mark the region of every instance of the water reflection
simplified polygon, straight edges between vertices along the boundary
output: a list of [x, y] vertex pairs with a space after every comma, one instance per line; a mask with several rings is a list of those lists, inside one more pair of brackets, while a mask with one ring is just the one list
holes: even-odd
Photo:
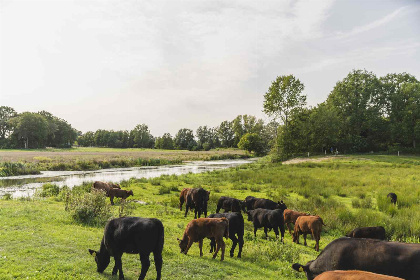
[[198, 173], [228, 168], [255, 161], [255, 159], [240, 159], [236, 160], [206, 161], [200, 161], [188, 162], [183, 165], [174, 165], [154, 167], [142, 167], [122, 168], [108, 169], [92, 171], [46, 171], [36, 175], [26, 175], [20, 176], [0, 177], [0, 197], [7, 193], [11, 194], [15, 198], [19, 197], [32, 196], [37, 188], [40, 188], [44, 183], [51, 182], [61, 187], [66, 185], [71, 188], [74, 186], [80, 185], [84, 182], [105, 181], [119, 182], [133, 178], [149, 178], [158, 177], [162, 175], [179, 175], [189, 173]]

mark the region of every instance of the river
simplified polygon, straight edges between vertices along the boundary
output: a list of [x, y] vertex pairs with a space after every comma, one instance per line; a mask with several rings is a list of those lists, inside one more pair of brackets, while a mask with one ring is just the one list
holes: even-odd
[[149, 178], [158, 177], [162, 175], [178, 175], [190, 173], [199, 173], [233, 167], [253, 162], [257, 159], [238, 159], [236, 160], [200, 161], [187, 162], [181, 165], [169, 165], [150, 167], [141, 167], [121, 168], [105, 169], [90, 171], [43, 171], [37, 175], [26, 175], [18, 176], [0, 177], [0, 196], [7, 194], [11, 194], [13, 198], [33, 196], [36, 190], [46, 183], [53, 183], [61, 187], [66, 185], [70, 188], [81, 184], [85, 182], [103, 181], [116, 183], [133, 178]]

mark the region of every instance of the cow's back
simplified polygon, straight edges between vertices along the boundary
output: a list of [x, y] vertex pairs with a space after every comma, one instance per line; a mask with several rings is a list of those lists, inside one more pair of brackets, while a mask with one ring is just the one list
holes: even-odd
[[418, 280], [418, 275], [420, 275], [420, 244], [413, 244], [394, 242], [390, 242], [373, 239], [358, 239], [343, 237], [333, 241], [327, 245], [317, 259], [313, 261], [309, 264], [310, 271], [316, 275], [326, 271], [335, 270], [362, 270], [382, 274], [395, 276], [403, 278], [407, 280]]
[[224, 236], [229, 224], [228, 220], [225, 218], [199, 218], [193, 220], [188, 224], [184, 234], [185, 234], [195, 242], [207, 237], [208, 238], [219, 236]]
[[325, 272], [315, 278], [315, 280], [405, 280], [401, 278], [369, 272], [357, 270], [344, 271], [342, 270], [338, 270], [334, 271], [331, 271]]

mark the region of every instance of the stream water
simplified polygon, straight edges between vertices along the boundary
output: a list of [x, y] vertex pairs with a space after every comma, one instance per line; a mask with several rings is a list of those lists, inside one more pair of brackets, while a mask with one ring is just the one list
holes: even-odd
[[257, 159], [239, 159], [237, 160], [203, 161], [196, 161], [188, 162], [182, 165], [170, 165], [151, 167], [142, 167], [122, 168], [104, 169], [92, 171], [42, 171], [41, 174], [35, 175], [12, 176], [6, 177], [0, 177], [0, 196], [7, 194], [11, 194], [13, 198], [32, 196], [36, 190], [46, 183], [51, 182], [61, 187], [67, 185], [70, 189], [74, 186], [80, 185], [84, 182], [104, 181], [117, 183], [132, 178], [149, 178], [158, 177], [162, 175], [178, 175], [190, 173], [199, 173], [239, 166], [246, 163], [251, 163]]

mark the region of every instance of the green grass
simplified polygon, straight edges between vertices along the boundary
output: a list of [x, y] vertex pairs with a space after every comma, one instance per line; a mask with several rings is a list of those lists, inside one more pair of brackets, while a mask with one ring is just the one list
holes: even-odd
[[[232, 243], [228, 239], [225, 261], [220, 262], [220, 253], [214, 261], [209, 252], [209, 240], [204, 241], [204, 256], [200, 258], [197, 244], [193, 245], [187, 256], [180, 254], [176, 238], [181, 237], [186, 225], [194, 217], [191, 212], [186, 219], [178, 208], [179, 191], [185, 187], [202, 187], [210, 191], [209, 212], [214, 213], [218, 197], [225, 195], [242, 199], [249, 195], [284, 200], [289, 208], [321, 215], [327, 225], [322, 233], [320, 245], [321, 250], [330, 242], [357, 226], [382, 225], [386, 228], [389, 239], [419, 242], [420, 230], [420, 191], [418, 157], [409, 159], [414, 163], [407, 164], [402, 158], [383, 157], [361, 158], [356, 156], [323, 162], [290, 165], [272, 164], [264, 160], [259, 163], [223, 170], [199, 174], [169, 175], [151, 179], [132, 179], [121, 182], [121, 188], [134, 190], [133, 200], [145, 201], [146, 205], [130, 202], [132, 215], [144, 217], [155, 217], [161, 220], [165, 227], [165, 243], [163, 255], [163, 279], [306, 279], [303, 274], [296, 273], [290, 268], [293, 262], [305, 263], [318, 255], [313, 248], [316, 243], [309, 238], [307, 247], [292, 243], [290, 234], [286, 231], [284, 245], [275, 240], [273, 231], [269, 232], [269, 240], [263, 240], [263, 229], [258, 231], [254, 240], [251, 222], [245, 221], [245, 241], [242, 259], [231, 258], [227, 255]], [[97, 273], [95, 264], [87, 249], [98, 249], [103, 232], [103, 226], [89, 226], [75, 222], [65, 208], [62, 193], [53, 197], [15, 200], [0, 199], [0, 271], [1, 279], [111, 279], [112, 262], [103, 275]], [[140, 262], [137, 255], [123, 254], [123, 268], [127, 279], [137, 279], [140, 272]], [[385, 198], [389, 191], [397, 192], [399, 204], [394, 208]], [[153, 262], [145, 279], [155, 279], [155, 268]], [[111, 209], [113, 216], [118, 216], [119, 206], [119, 201]], [[89, 189], [88, 185], [79, 187], [77, 191], [82, 192]], [[45, 187], [49, 195], [51, 187]]]

